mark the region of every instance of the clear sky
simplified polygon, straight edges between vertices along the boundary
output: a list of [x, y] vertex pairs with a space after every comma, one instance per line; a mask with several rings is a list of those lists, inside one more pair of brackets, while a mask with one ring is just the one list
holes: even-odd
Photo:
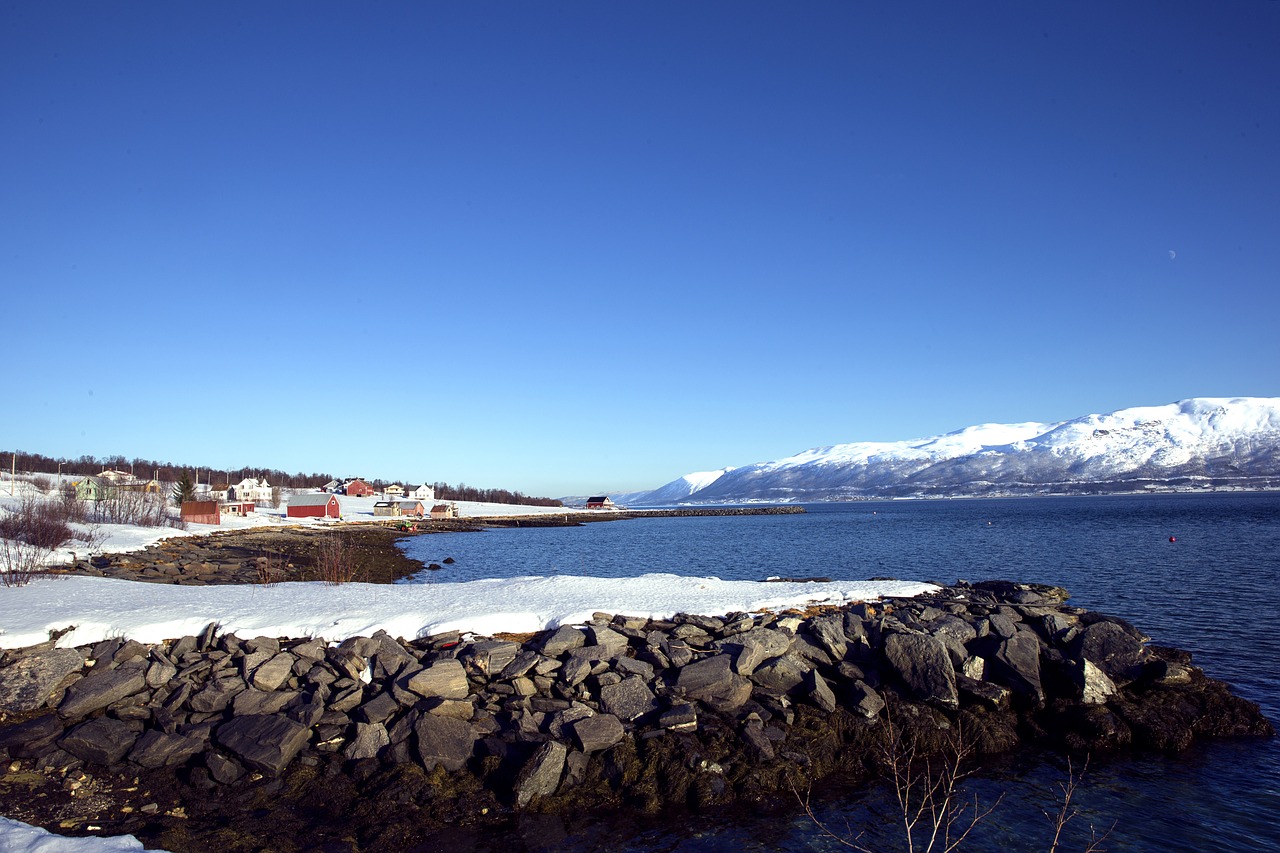
[[1280, 2], [857, 2], [2, 3], [0, 8], [0, 351], [5, 361], [0, 446], [56, 456], [104, 455], [469, 484], [552, 496], [656, 487], [685, 473], [776, 459], [817, 445], [930, 436], [982, 422], [1050, 421], [1197, 396], [1280, 395]]

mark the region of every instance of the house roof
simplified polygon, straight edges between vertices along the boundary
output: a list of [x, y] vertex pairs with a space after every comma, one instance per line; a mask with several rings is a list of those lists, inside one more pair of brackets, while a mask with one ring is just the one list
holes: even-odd
[[299, 506], [322, 506], [328, 504], [330, 500], [336, 500], [338, 496], [328, 493], [319, 492], [317, 493], [308, 493], [293, 495], [288, 500], [288, 505]]
[[588, 498], [587, 503], [602, 503], [609, 500], [608, 496], [593, 496]]

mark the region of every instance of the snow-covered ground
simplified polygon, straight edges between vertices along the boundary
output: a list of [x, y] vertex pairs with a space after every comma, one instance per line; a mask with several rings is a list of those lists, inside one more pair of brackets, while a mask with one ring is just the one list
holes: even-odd
[[[210, 623], [217, 623], [221, 632], [246, 637], [320, 637], [333, 642], [382, 630], [398, 638], [413, 639], [452, 630], [481, 635], [530, 632], [585, 622], [596, 612], [665, 618], [680, 612], [713, 615], [870, 600], [886, 596], [914, 596], [934, 588], [929, 584], [910, 582], [769, 583], [649, 574], [624, 580], [562, 576], [400, 585], [295, 583], [206, 587], [150, 584], [103, 578], [60, 576], [39, 578], [22, 587], [0, 588], [0, 648], [21, 648], [49, 640], [50, 632], [71, 628], [57, 643], [65, 647], [88, 644], [110, 637], [125, 637], [149, 643], [197, 633]], [[0, 817], [0, 853], [92, 853], [143, 849], [134, 838], [65, 838]], [[101, 549], [116, 552], [139, 549], [166, 537], [286, 523], [282, 510], [264, 510], [246, 519], [228, 518], [223, 526], [189, 525], [187, 530], [104, 525], [97, 532], [105, 537]], [[474, 518], [539, 513], [563, 514], [563, 509], [457, 502], [461, 516]], [[375, 498], [342, 498], [344, 521], [371, 520]], [[0, 511], [22, 499], [22, 480], [10, 496], [0, 483]]]

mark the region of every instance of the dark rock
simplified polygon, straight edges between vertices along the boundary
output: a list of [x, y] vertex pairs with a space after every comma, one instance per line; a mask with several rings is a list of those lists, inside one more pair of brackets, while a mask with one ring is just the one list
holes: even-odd
[[214, 713], [223, 711], [229, 706], [237, 695], [247, 690], [248, 686], [238, 674], [230, 672], [210, 679], [201, 690], [193, 694], [189, 701], [190, 709], [195, 712], [204, 713]]
[[535, 651], [526, 649], [519, 652], [503, 667], [497, 677], [501, 680], [508, 680], [523, 676], [535, 668], [536, 664], [542, 659], [542, 655]]
[[659, 716], [658, 724], [664, 728], [680, 731], [690, 731], [697, 728], [697, 711], [696, 706], [690, 703], [680, 703], [665, 711]]
[[236, 718], [219, 727], [215, 734], [218, 743], [238, 756], [244, 764], [267, 775], [278, 776], [306, 744], [310, 736], [310, 729], [287, 717], [272, 715], [250, 715]]
[[609, 748], [621, 741], [625, 733], [623, 726], [616, 716], [606, 713], [602, 713], [580, 719], [568, 725], [582, 750], [588, 754]]
[[876, 717], [885, 706], [884, 700], [875, 689], [864, 681], [857, 681], [849, 686], [846, 704], [852, 710], [869, 719]]
[[566, 624], [558, 629], [544, 640], [541, 653], [551, 657], [557, 657], [565, 652], [585, 645], [585, 636], [582, 631]]
[[776, 756], [775, 750], [771, 741], [766, 735], [764, 726], [758, 716], [751, 715], [742, 727], [741, 734], [744, 741], [748, 748], [754, 753], [757, 760], [772, 761]]
[[176, 733], [164, 733], [153, 729], [144, 733], [137, 741], [128, 755], [129, 760], [146, 769], [155, 769], [182, 765], [204, 750], [206, 744], [203, 740]]
[[234, 697], [232, 701], [233, 714], [237, 716], [274, 714], [282, 711], [301, 695], [294, 691], [281, 691], [267, 692], [251, 688], [238, 693]]
[[116, 764], [133, 748], [140, 734], [127, 723], [107, 717], [99, 717], [81, 724], [69, 730], [57, 743], [63, 750], [88, 763], [107, 766]]
[[638, 676], [632, 676], [616, 684], [604, 686], [600, 691], [600, 702], [603, 710], [624, 720], [633, 720], [655, 709], [656, 705], [655, 696], [643, 679]]
[[50, 713], [0, 730], [0, 749], [17, 758], [31, 758], [44, 752], [51, 747], [55, 739], [63, 734], [64, 726], [58, 715]]
[[358, 707], [353, 714], [354, 719], [361, 723], [376, 724], [384, 723], [401, 708], [399, 704], [389, 693], [379, 693], [371, 699]]
[[81, 718], [146, 689], [145, 666], [131, 663], [115, 669], [95, 670], [69, 687], [58, 709], [59, 715], [70, 719]]
[[834, 614], [817, 618], [810, 622], [809, 629], [813, 636], [835, 661], [843, 660], [847, 655], [847, 646], [848, 642], [844, 629], [844, 614]]
[[418, 759], [428, 771], [440, 765], [447, 771], [454, 772], [463, 768], [474, 752], [476, 736], [468, 722], [449, 717], [425, 714], [418, 721], [415, 727]]
[[1004, 641], [992, 661], [995, 666], [994, 675], [1016, 691], [1029, 696], [1039, 703], [1044, 703], [1045, 695], [1041, 681], [1040, 658], [1041, 649], [1039, 640], [1034, 632], [1028, 629], [1018, 631], [1014, 636]]
[[592, 624], [587, 626], [588, 639], [590, 644], [600, 646], [607, 650], [607, 657], [612, 658], [624, 653], [629, 646], [627, 637], [605, 626]]
[[940, 641], [930, 636], [917, 634], [892, 634], [885, 638], [883, 651], [886, 660], [900, 678], [917, 698], [953, 710], [959, 706], [953, 667], [945, 647]]
[[788, 653], [777, 657], [767, 660], [755, 669], [750, 678], [758, 685], [781, 692], [788, 692], [800, 686], [813, 666], [796, 654]]
[[962, 674], [956, 674], [956, 681], [957, 689], [961, 697], [971, 704], [981, 704], [993, 709], [1005, 709], [1009, 707], [1011, 694], [1009, 689], [990, 682], [974, 679]]
[[359, 760], [376, 758], [382, 749], [390, 745], [391, 741], [387, 730], [382, 722], [364, 723], [356, 723], [356, 731], [354, 739], [348, 744], [343, 754], [347, 760]]
[[559, 786], [568, 751], [563, 744], [551, 740], [539, 747], [524, 765], [517, 777], [514, 788], [516, 807], [524, 808], [537, 799], [554, 794]]
[[1143, 643], [1122, 625], [1114, 621], [1102, 621], [1090, 625], [1084, 629], [1077, 641], [1079, 655], [1093, 663], [1117, 684], [1129, 683], [1141, 674], [1141, 666], [1147, 656], [1147, 651]]
[[834, 712], [837, 706], [836, 698], [828, 683], [817, 670], [812, 670], [806, 675], [805, 685], [809, 697], [817, 707], [829, 713]]
[[84, 658], [80, 652], [74, 649], [59, 649], [55, 648], [38, 652], [19, 658], [16, 662], [0, 671], [0, 710], [19, 713], [37, 710], [56, 698], [56, 692], [68, 677], [84, 668]]
[[296, 658], [288, 652], [278, 652], [265, 661], [253, 668], [246, 680], [254, 687], [260, 690], [271, 691], [279, 689], [288, 679], [291, 675]]
[[751, 696], [751, 681], [733, 672], [731, 658], [725, 654], [717, 654], [689, 664], [680, 669], [675, 681], [675, 687], [689, 698], [701, 700], [711, 705], [729, 710], [739, 707]]
[[239, 763], [217, 752], [207, 752], [205, 756], [205, 763], [212, 778], [220, 784], [232, 784], [242, 777], [246, 771]]
[[405, 686], [412, 692], [425, 698], [464, 699], [468, 695], [469, 689], [465, 669], [459, 661], [450, 659], [436, 662], [417, 672], [409, 678]]

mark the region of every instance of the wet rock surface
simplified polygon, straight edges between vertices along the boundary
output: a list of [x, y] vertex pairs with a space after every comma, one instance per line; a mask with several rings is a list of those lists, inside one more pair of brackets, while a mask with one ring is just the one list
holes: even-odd
[[119, 638], [72, 650], [10, 650], [0, 658], [0, 684], [21, 682], [0, 707], [0, 791], [7, 815], [66, 833], [130, 833], [167, 850], [411, 850], [427, 832], [445, 826], [503, 824], [522, 814], [626, 808], [647, 812], [781, 801], [830, 773], [852, 778], [875, 773], [889, 721], [923, 749], [940, 748], [951, 731], [964, 730], [981, 754], [1035, 746], [1099, 755], [1128, 749], [1184, 750], [1198, 738], [1275, 734], [1258, 709], [1194, 667], [1187, 653], [1152, 645], [1127, 623], [1066, 605], [1064, 590], [1000, 582], [949, 587], [933, 595], [800, 613], [681, 616], [662, 621], [598, 614], [588, 623], [526, 637], [478, 638], [449, 634], [408, 642], [381, 633], [330, 645], [317, 639], [222, 636], [213, 629], [151, 646]]

